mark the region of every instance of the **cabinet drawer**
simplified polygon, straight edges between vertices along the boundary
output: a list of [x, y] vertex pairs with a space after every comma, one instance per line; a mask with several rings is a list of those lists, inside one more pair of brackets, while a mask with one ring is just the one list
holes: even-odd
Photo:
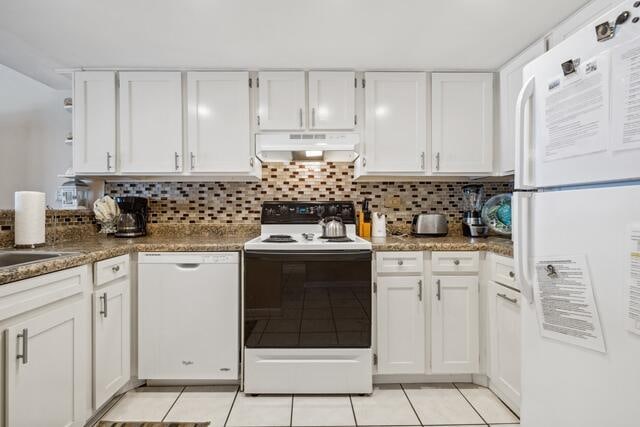
[[119, 278], [124, 277], [129, 275], [129, 255], [123, 255], [121, 256], [112, 258], [97, 262], [94, 265], [94, 282], [95, 286], [99, 286]]
[[492, 255], [492, 275], [491, 280], [492, 280], [498, 283], [512, 287], [516, 287], [513, 259], [497, 255]]
[[479, 252], [447, 251], [445, 252], [432, 252], [432, 272], [475, 272], [479, 271]]
[[398, 252], [378, 252], [376, 255], [376, 269], [378, 273], [414, 273], [421, 274], [423, 271], [423, 252]]

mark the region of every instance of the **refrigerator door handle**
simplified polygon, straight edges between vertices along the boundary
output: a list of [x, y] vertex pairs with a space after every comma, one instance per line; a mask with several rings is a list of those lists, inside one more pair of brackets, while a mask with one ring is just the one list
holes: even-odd
[[515, 137], [516, 145], [516, 162], [515, 185], [515, 189], [531, 189], [535, 187], [529, 182], [531, 177], [530, 166], [531, 146], [530, 139], [525, 138], [525, 119], [526, 107], [534, 92], [535, 86], [535, 77], [531, 76], [524, 84], [518, 96], [516, 106], [515, 129], [516, 133]]
[[535, 193], [527, 192], [515, 192], [514, 196], [515, 232], [514, 238], [515, 240], [516, 276], [520, 282], [520, 288], [525, 299], [530, 305], [533, 301], [533, 279], [530, 273], [529, 267], [530, 261], [530, 226], [530, 217], [529, 213], [530, 205], [530, 200]]

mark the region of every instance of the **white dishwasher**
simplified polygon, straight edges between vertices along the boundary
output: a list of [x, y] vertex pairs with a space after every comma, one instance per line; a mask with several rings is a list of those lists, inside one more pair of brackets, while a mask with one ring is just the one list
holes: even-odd
[[200, 252], [196, 253], [182, 252], [144, 252], [139, 254], [138, 263], [139, 282], [138, 287], [138, 378], [143, 379], [172, 380], [195, 379], [211, 380], [218, 379], [237, 379], [239, 368], [239, 252]]

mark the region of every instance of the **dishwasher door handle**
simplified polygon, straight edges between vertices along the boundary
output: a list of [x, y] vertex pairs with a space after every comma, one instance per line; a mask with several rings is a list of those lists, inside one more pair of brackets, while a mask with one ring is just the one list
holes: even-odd
[[190, 270], [194, 270], [198, 269], [201, 265], [200, 263], [179, 263], [175, 265], [181, 269]]

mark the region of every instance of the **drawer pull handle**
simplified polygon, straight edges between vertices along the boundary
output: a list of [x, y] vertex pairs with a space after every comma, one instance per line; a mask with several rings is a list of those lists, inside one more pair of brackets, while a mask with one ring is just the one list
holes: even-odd
[[458, 266], [460, 264], [460, 260], [457, 259], [453, 261], [454, 265]]
[[507, 296], [508, 295], [502, 293], [498, 293], [497, 296], [510, 302], [514, 304], [516, 304], [518, 303], [518, 299], [516, 298], [511, 298]]
[[19, 354], [15, 357], [20, 360], [22, 360], [22, 364], [27, 364], [28, 362], [28, 329], [24, 328], [20, 334], [17, 334], [17, 339], [21, 339], [22, 341], [22, 354]]
[[515, 277], [515, 273], [513, 271], [509, 271], [509, 274], [508, 272], [509, 277], [513, 279]]
[[113, 273], [117, 273], [120, 269], [120, 266], [118, 265], [116, 265], [112, 267], [112, 271]]
[[402, 266], [403, 264], [403, 260], [398, 260], [397, 262], [399, 266]]
[[104, 318], [107, 318], [108, 313], [107, 308], [108, 301], [107, 298], [107, 294], [106, 292], [101, 296], [100, 297], [101, 302], [102, 300], [102, 305], [103, 309], [100, 312], [101, 316], [102, 314]]
[[439, 301], [441, 300], [441, 281], [439, 278], [436, 282], [437, 286], [437, 291], [436, 296]]

